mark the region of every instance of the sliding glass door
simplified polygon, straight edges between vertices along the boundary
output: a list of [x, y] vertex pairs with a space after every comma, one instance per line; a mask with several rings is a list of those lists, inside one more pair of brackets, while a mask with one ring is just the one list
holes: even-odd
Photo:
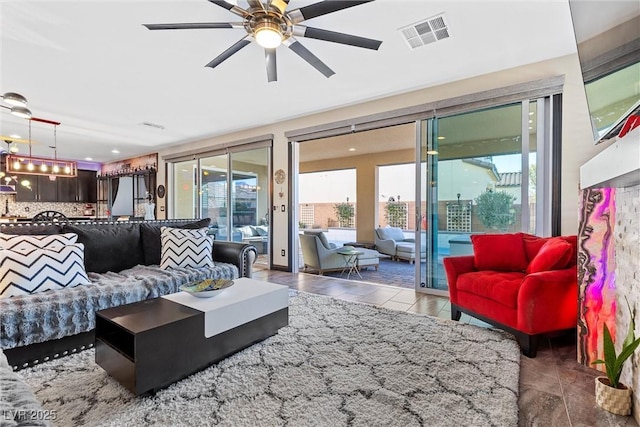
[[199, 188], [200, 214], [200, 218], [211, 218], [211, 230], [217, 240], [228, 240], [228, 204], [229, 197], [228, 192], [229, 188], [228, 183], [228, 154], [207, 157], [199, 159], [199, 170], [200, 184]]
[[172, 171], [174, 192], [173, 211], [175, 218], [211, 218], [210, 234], [218, 240], [244, 242], [256, 246], [258, 253], [257, 265], [269, 265], [269, 205], [270, 147], [261, 147], [248, 150], [227, 152], [197, 159], [173, 163]]
[[419, 197], [424, 197], [423, 212], [418, 212], [422, 219], [416, 238], [421, 238], [426, 257], [420, 268], [419, 287], [437, 294], [447, 292], [448, 288], [442, 260], [447, 256], [473, 255], [471, 236], [476, 233], [541, 232], [537, 215], [536, 199], [542, 192], [537, 183], [542, 173], [538, 173], [537, 156], [538, 147], [544, 146], [543, 132], [538, 131], [545, 128], [544, 117], [537, 111], [544, 108], [545, 102], [527, 101], [494, 108], [422, 121], [419, 132], [420, 183], [423, 187]]
[[197, 170], [198, 161], [194, 160], [180, 162], [174, 163], [172, 169], [172, 178], [173, 210], [173, 218], [194, 218], [198, 217], [197, 204], [198, 195]]
[[230, 228], [237, 231], [238, 235], [234, 240], [239, 239], [256, 247], [258, 251], [258, 257], [256, 261], [257, 265], [268, 265], [269, 241], [269, 167], [267, 160], [269, 156], [269, 148], [265, 147], [252, 150], [234, 153], [230, 154], [231, 173], [230, 182]]

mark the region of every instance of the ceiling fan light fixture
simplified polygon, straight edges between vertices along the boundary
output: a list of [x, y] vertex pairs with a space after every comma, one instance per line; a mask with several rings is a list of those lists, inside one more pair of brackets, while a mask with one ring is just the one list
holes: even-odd
[[283, 34], [278, 24], [269, 20], [265, 20], [256, 26], [254, 32], [254, 36], [258, 44], [264, 48], [269, 49], [277, 48], [282, 42], [283, 38]]
[[26, 119], [31, 119], [32, 115], [30, 110], [25, 107], [15, 106], [10, 109], [11, 114], [15, 115], [15, 116]]
[[27, 104], [27, 101], [25, 97], [17, 93], [9, 92], [8, 92], [3, 95], [2, 94], [2, 99], [8, 104], [15, 106], [26, 108]]

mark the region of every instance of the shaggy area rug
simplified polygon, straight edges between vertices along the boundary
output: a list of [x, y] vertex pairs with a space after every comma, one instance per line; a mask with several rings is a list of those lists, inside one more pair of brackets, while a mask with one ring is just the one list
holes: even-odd
[[517, 402], [520, 355], [517, 343], [506, 333], [426, 316], [415, 315], [299, 292], [290, 299], [290, 324], [277, 334], [151, 396], [135, 397], [111, 378], [95, 363], [93, 349], [17, 372], [26, 380], [45, 409], [56, 411], [58, 426], [205, 426], [209, 425], [234, 426], [515, 426], [518, 422]]

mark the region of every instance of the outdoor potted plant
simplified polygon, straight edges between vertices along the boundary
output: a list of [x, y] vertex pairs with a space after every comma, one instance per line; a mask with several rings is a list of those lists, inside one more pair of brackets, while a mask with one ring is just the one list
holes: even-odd
[[624, 363], [633, 354], [640, 344], [640, 338], [636, 339], [634, 334], [635, 328], [634, 316], [627, 300], [627, 305], [631, 315], [631, 319], [628, 332], [624, 341], [619, 355], [616, 355], [615, 347], [609, 330], [606, 324], [604, 326], [603, 343], [604, 359], [600, 359], [593, 362], [593, 364], [604, 364], [606, 369], [606, 377], [600, 376], [595, 379], [596, 390], [596, 403], [605, 410], [618, 415], [628, 415], [631, 413], [632, 401], [632, 389], [625, 385], [619, 381]]

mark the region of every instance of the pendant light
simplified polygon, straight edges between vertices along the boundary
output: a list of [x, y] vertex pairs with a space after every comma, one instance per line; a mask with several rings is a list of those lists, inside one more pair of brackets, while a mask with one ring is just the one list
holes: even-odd
[[11, 173], [39, 175], [48, 175], [52, 181], [59, 177], [77, 177], [77, 165], [76, 161], [60, 160], [57, 157], [57, 128], [58, 122], [50, 122], [54, 127], [54, 145], [50, 147], [54, 150], [54, 154], [53, 159], [49, 158], [43, 158], [32, 155], [31, 120], [29, 120], [29, 156], [9, 155], [7, 158], [7, 171]]

